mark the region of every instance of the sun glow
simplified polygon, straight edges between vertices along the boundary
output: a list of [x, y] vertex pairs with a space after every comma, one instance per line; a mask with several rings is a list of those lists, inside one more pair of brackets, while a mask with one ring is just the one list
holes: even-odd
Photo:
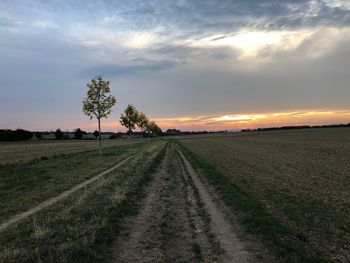
[[193, 46], [206, 47], [233, 47], [241, 52], [241, 58], [245, 58], [254, 57], [263, 52], [267, 52], [271, 49], [279, 51], [286, 51], [295, 49], [306, 39], [313, 34], [313, 31], [304, 29], [296, 31], [250, 31], [247, 29], [228, 35], [216, 35], [204, 38], [193, 42]]
[[267, 116], [259, 114], [261, 115], [227, 115], [219, 117], [213, 118], [208, 119], [208, 122], [217, 122], [234, 121], [243, 121], [254, 120], [266, 118], [266, 117]]
[[203, 130], [236, 129], [250, 128], [267, 127], [279, 126], [300, 125], [313, 125], [339, 123], [350, 123], [350, 110], [337, 110], [333, 111], [315, 110], [304, 111], [279, 112], [252, 114], [242, 114], [213, 116], [186, 116], [167, 118], [158, 118], [154, 120], [164, 129], [171, 128], [177, 128], [191, 130]]
[[155, 37], [153, 34], [145, 32], [134, 32], [125, 43], [125, 46], [129, 48], [139, 49], [146, 48], [151, 45], [155, 41]]

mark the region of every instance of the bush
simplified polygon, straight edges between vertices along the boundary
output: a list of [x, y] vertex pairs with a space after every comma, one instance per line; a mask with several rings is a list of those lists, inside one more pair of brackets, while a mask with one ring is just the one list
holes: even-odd
[[99, 135], [99, 131], [95, 130], [93, 133], [93, 135], [97, 140], [97, 138]]
[[36, 138], [40, 140], [42, 139], [42, 133], [38, 132], [36, 132], [35, 135]]
[[21, 129], [16, 129], [18, 130], [0, 130], [0, 141], [13, 141], [28, 140], [32, 138], [33, 136], [32, 132]]
[[84, 133], [79, 127], [74, 133], [74, 138], [77, 139], [82, 139]]
[[55, 137], [57, 140], [62, 139], [63, 139], [64, 134], [63, 133], [60, 129], [57, 129], [55, 132]]

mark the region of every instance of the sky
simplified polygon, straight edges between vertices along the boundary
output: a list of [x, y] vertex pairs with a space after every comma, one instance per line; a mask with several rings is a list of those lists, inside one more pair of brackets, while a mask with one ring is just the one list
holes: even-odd
[[0, 0], [0, 128], [39, 130], [72, 130], [79, 127], [89, 131], [96, 130], [96, 121], [91, 120], [82, 113], [82, 101], [87, 91], [86, 85], [93, 77], [100, 75], [111, 81], [111, 92], [118, 100], [109, 118], [102, 121], [103, 129], [111, 131], [124, 131], [118, 120], [127, 104], [131, 104], [157, 122], [162, 129], [175, 128], [186, 130], [218, 130], [310, 124], [350, 123], [350, 0], [321, 0], [315, 1], [293, 0], [187, 0], [170, 1], [162, 0], [97, 0], [93, 1], [85, 0]]

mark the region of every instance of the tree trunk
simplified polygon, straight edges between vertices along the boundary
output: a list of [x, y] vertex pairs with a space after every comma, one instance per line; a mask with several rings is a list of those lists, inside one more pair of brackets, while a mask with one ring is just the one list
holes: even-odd
[[128, 137], [129, 141], [129, 149], [131, 146], [131, 142], [130, 138], [131, 140], [131, 135], [132, 131], [130, 127], [129, 129], [129, 133], [128, 131], [129, 135]]
[[98, 118], [98, 122], [99, 136], [99, 143], [100, 157], [102, 157], [102, 142], [101, 133], [101, 129], [100, 118]]

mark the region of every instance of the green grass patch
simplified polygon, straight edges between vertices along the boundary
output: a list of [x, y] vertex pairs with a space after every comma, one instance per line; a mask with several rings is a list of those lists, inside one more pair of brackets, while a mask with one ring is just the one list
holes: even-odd
[[154, 144], [142, 143], [106, 148], [101, 159], [99, 153], [95, 150], [56, 156], [41, 160], [19, 165], [11, 165], [0, 168], [0, 222], [19, 212], [24, 211], [51, 197], [55, 196], [79, 183], [80, 183], [106, 170], [132, 154], [145, 149]]
[[[52, 156], [76, 153], [79, 152], [84, 152], [90, 150], [99, 150], [99, 144], [97, 140], [40, 140], [38, 141], [24, 141], [4, 142], [0, 142], [0, 169], [4, 166], [14, 164], [22, 164], [30, 162], [34, 160], [39, 160], [43, 157], [51, 158]], [[146, 140], [142, 139], [138, 139], [133, 139], [104, 140], [103, 141], [102, 145], [104, 149], [111, 147], [145, 142]]]
[[235, 213], [239, 216], [239, 222], [245, 226], [246, 231], [259, 236], [276, 254], [283, 262], [300, 262], [315, 263], [332, 262], [319, 252], [312, 248], [302, 236], [292, 230], [285, 224], [269, 213], [263, 204], [254, 198], [250, 196], [236, 185], [227, 177], [222, 174], [212, 165], [204, 159], [195, 154], [180, 144], [184, 153], [196, 168], [200, 170], [207, 180], [216, 190], [228, 206], [232, 208]]

